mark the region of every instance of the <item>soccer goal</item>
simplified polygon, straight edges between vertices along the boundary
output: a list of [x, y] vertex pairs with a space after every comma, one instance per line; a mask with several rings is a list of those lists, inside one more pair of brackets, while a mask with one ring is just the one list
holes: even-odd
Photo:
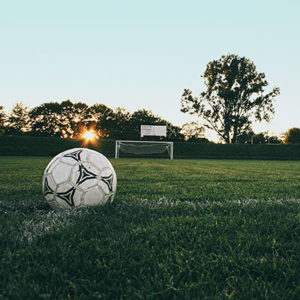
[[117, 160], [120, 156], [120, 152], [123, 153], [135, 155], [140, 156], [142, 156], [154, 154], [162, 154], [166, 152], [167, 152], [170, 159], [173, 159], [173, 142], [159, 141], [142, 141], [120, 140], [116, 140], [115, 145], [115, 157]]

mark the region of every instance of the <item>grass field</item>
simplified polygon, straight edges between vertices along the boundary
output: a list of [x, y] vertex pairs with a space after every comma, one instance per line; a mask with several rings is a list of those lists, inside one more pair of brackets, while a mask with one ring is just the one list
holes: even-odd
[[112, 160], [118, 177], [117, 195], [112, 205], [54, 213], [44, 201], [41, 191], [42, 174], [50, 158], [28, 157], [0, 157], [0, 212], [1, 216], [0, 231], [1, 255], [0, 278], [0, 299], [300, 299], [300, 161], [166, 160], [126, 159]]

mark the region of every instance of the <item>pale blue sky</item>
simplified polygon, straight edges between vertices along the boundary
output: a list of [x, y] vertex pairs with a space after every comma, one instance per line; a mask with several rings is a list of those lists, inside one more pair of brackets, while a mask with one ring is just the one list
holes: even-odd
[[0, 103], [9, 111], [14, 103], [21, 101], [31, 108], [45, 102], [70, 99], [74, 102], [82, 101], [88, 104], [103, 103], [110, 107], [123, 107], [132, 112], [141, 108], [149, 109], [176, 125], [180, 125], [194, 119], [180, 112], [180, 97], [184, 88], [191, 88], [196, 96], [204, 89], [201, 77], [208, 62], [225, 54], [231, 53], [247, 57], [255, 63], [259, 72], [265, 72], [270, 87], [279, 86], [282, 94], [277, 98], [275, 118], [269, 125], [254, 126], [256, 131], [268, 130], [277, 134], [295, 126], [300, 127], [300, 102], [298, 89], [300, 85], [300, 58], [300, 1], [296, 0], [275, 1], [263, 0], [239, 1], [235, 0], [185, 1], [107, 1], [43, 0], [6, 1], [0, 0]]

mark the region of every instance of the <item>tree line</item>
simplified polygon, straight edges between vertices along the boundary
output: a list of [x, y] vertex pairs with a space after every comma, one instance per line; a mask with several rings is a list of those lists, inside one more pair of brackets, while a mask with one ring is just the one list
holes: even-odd
[[[255, 134], [252, 129], [252, 123], [264, 121], [269, 122], [275, 113], [273, 102], [280, 93], [280, 89], [276, 86], [267, 93], [266, 89], [268, 84], [264, 73], [259, 73], [251, 60], [233, 54], [223, 55], [220, 59], [209, 62], [202, 77], [207, 89], [195, 97], [190, 89], [185, 89], [181, 97], [181, 111], [198, 117], [203, 121], [201, 126], [196, 122], [187, 123], [180, 127], [176, 126], [147, 110], [141, 109], [131, 114], [127, 110], [122, 108], [112, 109], [103, 104], [95, 104], [91, 106], [81, 102], [74, 103], [69, 100], [61, 102], [51, 102], [42, 104], [30, 110], [20, 102], [15, 104], [11, 112], [7, 117], [4, 111], [4, 107], [0, 105], [0, 134], [44, 136], [51, 136], [63, 138], [79, 138], [83, 131], [93, 129], [100, 138], [123, 139], [140, 139], [140, 125], [167, 125], [167, 140], [180, 141], [209, 142], [204, 133], [205, 127], [215, 132], [223, 143], [300, 143], [300, 128], [291, 128], [282, 139], [275, 136], [270, 136], [265, 132]], [[151, 137], [151, 139], [158, 139], [158, 137]]]
[[[80, 138], [83, 132], [87, 130], [93, 130], [97, 134], [99, 138], [122, 139], [140, 139], [140, 126], [145, 124], [150, 125], [167, 125], [167, 135], [166, 140], [179, 141], [208, 142], [210, 141], [204, 137], [203, 129], [193, 122], [185, 125], [181, 127], [177, 126], [145, 109], [138, 110], [132, 113], [123, 108], [112, 109], [103, 104], [95, 104], [89, 107], [86, 103], [80, 102], [74, 103], [70, 100], [60, 102], [52, 102], [44, 103], [29, 110], [22, 102], [17, 102], [13, 107], [10, 113], [7, 116], [4, 111], [4, 107], [0, 105], [0, 126], [2, 134], [11, 135], [22, 135], [41, 136], [65, 138]], [[149, 137], [149, 139], [159, 139], [159, 137]]]
[[[195, 122], [187, 123], [180, 127], [174, 125], [160, 117], [155, 115], [149, 110], [142, 109], [132, 113], [123, 108], [112, 109], [103, 104], [96, 104], [89, 106], [82, 102], [73, 103], [72, 101], [67, 100], [60, 102], [52, 102], [44, 103], [29, 110], [22, 102], [17, 102], [13, 107], [10, 113], [6, 114], [3, 106], [0, 106], [0, 135], [22, 135], [41, 136], [65, 138], [81, 138], [82, 133], [87, 130], [94, 130], [100, 138], [121, 139], [132, 139], [136, 140], [140, 139], [140, 125], [165, 125], [168, 127], [166, 140], [197, 142], [206, 143], [210, 142], [205, 136], [205, 132], [204, 127]], [[251, 143], [255, 144], [262, 143], [300, 143], [300, 128], [291, 128], [288, 132], [284, 134], [283, 139], [275, 136], [269, 136], [267, 132], [263, 132], [256, 134], [252, 131], [245, 132], [239, 138], [239, 143]], [[159, 139], [159, 137], [148, 137], [148, 139]]]

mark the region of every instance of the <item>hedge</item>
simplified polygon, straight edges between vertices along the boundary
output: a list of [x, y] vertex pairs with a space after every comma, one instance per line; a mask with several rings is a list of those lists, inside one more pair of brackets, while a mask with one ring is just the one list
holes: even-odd
[[[291, 144], [287, 145], [279, 144], [228, 144], [196, 143], [174, 142], [174, 158], [210, 158], [243, 159], [271, 159], [294, 160], [300, 160], [300, 144]], [[109, 157], [114, 157], [115, 140], [98, 140], [96, 144], [83, 145], [83, 141], [79, 140], [65, 139], [49, 137], [12, 136], [0, 136], [0, 155], [44, 156], [53, 156], [67, 149], [78, 147], [87, 147], [98, 151]]]
[[107, 156], [112, 156], [114, 153], [114, 140], [107, 140], [97, 141], [94, 145], [92, 144], [85, 145], [82, 140], [64, 139], [61, 138], [47, 137], [15, 136], [0, 136], [0, 155], [7, 155], [38, 156], [53, 156], [65, 150], [73, 148], [82, 147], [86, 147], [97, 150]]
[[192, 158], [213, 158], [236, 159], [269, 159], [292, 160], [300, 160], [300, 144], [288, 144], [290, 145], [282, 144], [209, 144], [187, 143], [176, 143], [174, 146], [174, 157], [181, 158], [189, 157]]

